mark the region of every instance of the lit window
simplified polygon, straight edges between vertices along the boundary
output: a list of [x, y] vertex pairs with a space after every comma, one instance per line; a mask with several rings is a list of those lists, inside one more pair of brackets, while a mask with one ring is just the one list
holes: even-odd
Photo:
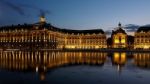
[[119, 43], [119, 40], [117, 39], [116, 38], [114, 42], [116, 43]]

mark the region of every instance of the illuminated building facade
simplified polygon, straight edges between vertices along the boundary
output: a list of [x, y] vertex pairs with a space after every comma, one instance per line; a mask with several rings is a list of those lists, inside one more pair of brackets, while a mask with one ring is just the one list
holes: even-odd
[[117, 29], [112, 31], [111, 40], [112, 38], [112, 48], [127, 48], [127, 35], [125, 31], [126, 30], [123, 30], [121, 25], [119, 22], [118, 27]]
[[111, 37], [107, 39], [106, 36], [105, 32], [101, 29], [81, 30], [62, 29], [60, 28], [55, 27], [50, 24], [46, 23], [45, 17], [43, 15], [40, 19], [40, 22], [33, 24], [13, 25], [9, 26], [0, 27], [0, 48], [3, 49], [94, 49], [113, 48], [117, 48], [136, 49], [150, 49], [150, 27], [141, 27], [136, 31], [134, 36], [129, 36], [122, 28], [121, 24], [119, 22], [117, 29], [112, 31]]
[[134, 49], [150, 49], [150, 27], [141, 27], [135, 32], [134, 45]]
[[102, 29], [84, 30], [78, 30], [62, 29], [55, 27], [50, 24], [47, 24], [45, 19], [43, 15], [40, 19], [40, 22], [33, 24], [29, 24], [19, 25], [13, 26], [15, 25], [2, 27], [0, 29], [0, 44], [1, 48], [25, 48], [30, 49], [28, 48], [45, 49], [94, 49], [107, 48], [106, 36], [103, 30]]

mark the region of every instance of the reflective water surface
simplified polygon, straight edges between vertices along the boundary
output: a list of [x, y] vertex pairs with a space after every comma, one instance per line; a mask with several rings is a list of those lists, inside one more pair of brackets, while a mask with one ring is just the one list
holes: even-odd
[[94, 51], [96, 52], [66, 51], [12, 51], [8, 50], [10, 51], [0, 51], [0, 84], [53, 84], [108, 84], [112, 83], [117, 84], [135, 84], [133, 83], [140, 84], [149, 84], [150, 82], [150, 53], [143, 53], [141, 52], [135, 53], [127, 52], [129, 53], [123, 52], [116, 52], [110, 53], [106, 52], [102, 52]]

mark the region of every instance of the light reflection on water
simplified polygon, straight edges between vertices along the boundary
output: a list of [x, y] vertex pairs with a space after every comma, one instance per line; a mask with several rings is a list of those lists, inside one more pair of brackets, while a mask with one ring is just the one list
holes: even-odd
[[138, 83], [136, 84], [146, 83], [148, 84], [150, 81], [148, 78], [150, 77], [149, 68], [150, 70], [150, 53], [137, 53], [115, 52], [111, 53], [103, 52], [89, 52], [71, 51], [31, 51], [0, 51], [0, 83], [4, 84], [19, 83], [31, 84], [34, 83], [47, 83], [58, 84], [62, 83], [69, 84], [67, 83], [78, 84], [76, 83], [81, 84], [85, 83], [88, 84], [94, 83], [95, 84], [103, 83], [101, 84], [114, 83], [125, 83], [123, 84], [130, 83]]

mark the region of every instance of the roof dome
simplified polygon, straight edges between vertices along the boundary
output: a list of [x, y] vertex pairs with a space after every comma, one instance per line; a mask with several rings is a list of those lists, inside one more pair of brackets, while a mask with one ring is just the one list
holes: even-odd
[[119, 21], [118, 28], [114, 31], [112, 31], [112, 34], [121, 33], [122, 33], [126, 34], [125, 30], [123, 30], [120, 22]]

